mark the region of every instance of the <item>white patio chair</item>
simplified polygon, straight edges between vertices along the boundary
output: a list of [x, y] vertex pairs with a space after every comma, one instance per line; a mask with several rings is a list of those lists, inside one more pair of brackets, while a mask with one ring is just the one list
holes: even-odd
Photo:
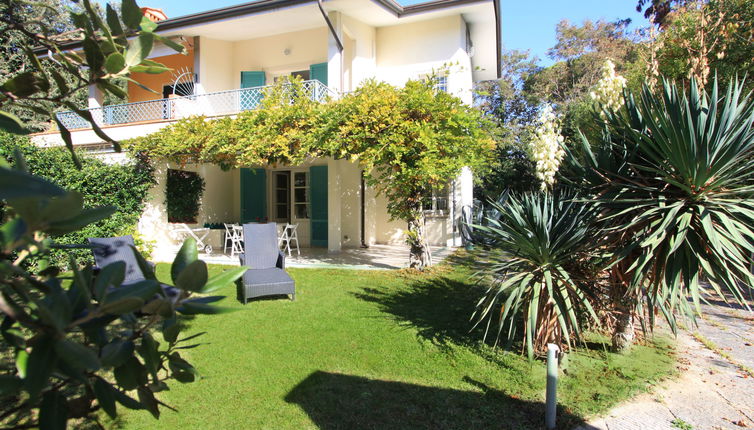
[[240, 254], [244, 253], [244, 243], [243, 228], [241, 225], [234, 224], [230, 226], [232, 229], [232, 233], [231, 237], [232, 239], [231, 248], [231, 257]]
[[286, 245], [288, 241], [288, 237], [287, 224], [283, 225], [284, 224], [278, 224], [277, 226], [278, 246], [281, 250], [286, 251]]
[[291, 257], [292, 255], [293, 242], [295, 241], [295, 248], [297, 252], [297, 256], [300, 256], [299, 242], [297, 234], [297, 230], [298, 224], [286, 224], [279, 239], [279, 246], [283, 247], [283, 251], [288, 253], [288, 256]]
[[223, 253], [227, 253], [228, 249], [232, 249], [233, 243], [233, 236], [235, 233], [233, 228], [233, 224], [223, 223], [225, 230], [225, 237], [224, 242]]

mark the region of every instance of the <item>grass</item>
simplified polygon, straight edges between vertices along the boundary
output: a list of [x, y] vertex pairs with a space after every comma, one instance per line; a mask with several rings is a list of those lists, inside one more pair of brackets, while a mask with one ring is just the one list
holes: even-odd
[[[470, 314], [478, 294], [469, 279], [470, 271], [461, 265], [443, 266], [426, 275], [392, 271], [365, 271], [329, 269], [289, 269], [297, 284], [297, 300], [278, 299], [254, 301], [245, 306], [237, 302], [235, 288], [227, 287], [222, 304], [239, 310], [233, 313], [198, 317], [190, 321], [188, 333], [208, 332], [200, 338], [205, 344], [184, 354], [199, 370], [203, 378], [191, 384], [171, 383], [171, 390], [158, 395], [162, 401], [178, 409], [178, 413], [164, 409], [159, 422], [143, 411], [129, 411], [109, 426], [131, 429], [201, 428], [206, 429], [247, 428], [271, 429], [346, 428], [494, 428], [529, 429], [542, 428], [545, 370], [542, 362], [529, 362], [524, 356], [495, 350], [479, 342], [479, 333], [468, 333]], [[570, 355], [559, 385], [559, 422], [564, 428], [580, 422], [582, 418], [605, 410], [674, 372], [672, 346], [664, 339], [653, 345], [635, 347], [628, 356], [610, 354], [600, 338]], [[158, 265], [158, 277], [169, 280], [169, 266]], [[223, 269], [219, 266], [210, 266], [213, 273]]]

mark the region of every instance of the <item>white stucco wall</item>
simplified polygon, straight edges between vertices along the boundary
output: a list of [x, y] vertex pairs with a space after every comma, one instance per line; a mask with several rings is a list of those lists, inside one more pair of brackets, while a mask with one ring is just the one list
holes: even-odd
[[205, 93], [228, 90], [238, 88], [237, 79], [233, 73], [233, 58], [234, 52], [233, 47], [234, 43], [227, 41], [211, 39], [206, 37], [201, 37], [199, 41], [198, 58], [199, 69], [198, 78], [197, 93]]
[[343, 34], [349, 39], [351, 44], [350, 49], [346, 58], [350, 61], [349, 68], [349, 85], [344, 86], [345, 91], [352, 91], [358, 87], [366, 79], [377, 77], [377, 63], [376, 32], [375, 28], [346, 15], [342, 15], [341, 22]]
[[314, 29], [288, 33], [232, 43], [232, 63], [233, 86], [228, 88], [240, 88], [240, 71], [265, 71], [267, 76], [267, 83], [271, 84], [273, 75], [284, 74], [299, 70], [308, 70], [310, 65], [327, 61], [327, 43], [328, 31], [326, 27]]
[[[236, 216], [233, 207], [233, 173], [229, 171], [223, 171], [218, 166], [210, 165], [194, 165], [180, 166], [170, 163], [160, 163], [155, 166], [155, 179], [157, 183], [151, 190], [137, 228], [144, 238], [156, 242], [152, 257], [154, 261], [172, 261], [174, 254], [181, 242], [171, 233], [172, 227], [167, 218], [167, 209], [165, 203], [165, 194], [168, 169], [176, 169], [196, 172], [205, 180], [205, 189], [200, 204], [200, 208], [196, 224], [189, 224], [189, 227], [201, 227], [206, 223], [235, 221]], [[219, 243], [219, 233], [207, 240], [216, 250], [223, 245]]]
[[361, 172], [357, 163], [353, 163], [346, 160], [339, 160], [340, 190], [340, 213], [341, 221], [340, 238], [342, 247], [359, 247], [361, 236], [361, 215], [360, 178]]
[[407, 80], [419, 78], [430, 73], [448, 68], [448, 91], [458, 96], [467, 103], [471, 103], [472, 75], [470, 58], [465, 50], [466, 44], [466, 30], [464, 20], [459, 16], [452, 16], [438, 19], [378, 28], [376, 32], [377, 60], [377, 77], [393, 85], [403, 85]]

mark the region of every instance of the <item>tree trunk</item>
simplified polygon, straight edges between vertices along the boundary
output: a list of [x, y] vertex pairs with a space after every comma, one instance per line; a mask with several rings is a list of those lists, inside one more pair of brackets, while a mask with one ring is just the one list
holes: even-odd
[[610, 293], [612, 312], [615, 318], [612, 336], [612, 347], [613, 351], [621, 353], [628, 351], [632, 345], [635, 338], [634, 313], [635, 298], [629, 296], [629, 281], [625, 269], [630, 266], [630, 259], [617, 263], [610, 271], [610, 282], [612, 286]]
[[635, 338], [634, 315], [633, 309], [627, 298], [621, 298], [614, 302], [613, 309], [616, 318], [612, 336], [612, 347], [615, 352], [623, 353], [628, 351], [632, 345]]
[[407, 242], [410, 248], [409, 263], [409, 267], [419, 270], [424, 270], [424, 268], [431, 265], [424, 227], [423, 216], [420, 216], [408, 221], [408, 227]]

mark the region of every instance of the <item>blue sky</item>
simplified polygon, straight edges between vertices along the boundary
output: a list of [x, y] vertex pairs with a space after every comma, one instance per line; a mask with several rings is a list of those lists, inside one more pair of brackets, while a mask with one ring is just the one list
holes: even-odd
[[[541, 65], [548, 65], [553, 62], [546, 57], [546, 51], [555, 44], [555, 25], [562, 19], [567, 19], [573, 22], [581, 22], [585, 19], [601, 19], [614, 20], [620, 18], [632, 18], [634, 27], [644, 27], [648, 22], [635, 10], [636, 0], [500, 0], [503, 19], [503, 44], [506, 49], [528, 50], [540, 59]], [[202, 11], [247, 2], [235, 0], [215, 0], [211, 2], [203, 2], [192, 0], [140, 0], [140, 5], [160, 8], [171, 18]], [[403, 5], [419, 3], [425, 0], [396, 0]]]

